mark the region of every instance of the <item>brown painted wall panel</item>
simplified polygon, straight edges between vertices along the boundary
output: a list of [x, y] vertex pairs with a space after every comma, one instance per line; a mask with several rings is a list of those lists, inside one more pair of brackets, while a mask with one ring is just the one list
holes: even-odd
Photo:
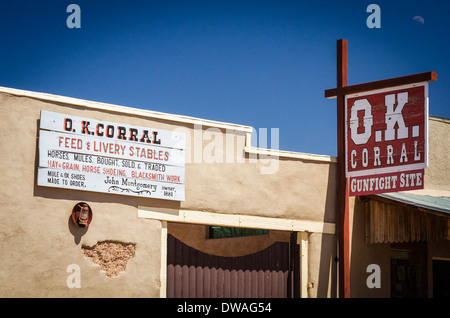
[[167, 297], [172, 298], [262, 298], [287, 297], [289, 270], [289, 242], [278, 242], [259, 252], [245, 256], [235, 257], [224, 257], [207, 254], [190, 247], [169, 234], [168, 237], [167, 284]]

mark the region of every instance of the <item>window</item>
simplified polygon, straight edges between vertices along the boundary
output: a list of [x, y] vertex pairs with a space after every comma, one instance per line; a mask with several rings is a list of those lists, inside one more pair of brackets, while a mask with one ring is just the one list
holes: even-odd
[[212, 239], [224, 238], [239, 237], [252, 236], [263, 235], [267, 235], [269, 234], [269, 230], [258, 229], [238, 228], [232, 227], [210, 226], [209, 227], [209, 238]]

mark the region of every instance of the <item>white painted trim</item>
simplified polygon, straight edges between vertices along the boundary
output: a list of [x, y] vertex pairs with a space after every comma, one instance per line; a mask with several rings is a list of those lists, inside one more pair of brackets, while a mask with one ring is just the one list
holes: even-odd
[[265, 217], [258, 216], [229, 214], [207, 212], [201, 211], [157, 208], [138, 206], [138, 217], [173, 222], [212, 225], [251, 228], [274, 230], [294, 231], [301, 232], [309, 232], [329, 234], [335, 234], [336, 230], [336, 225], [332, 223], [316, 221], [288, 219]]
[[309, 265], [309, 251], [308, 247], [309, 239], [309, 234], [306, 232], [298, 232], [297, 242], [300, 246], [300, 286], [301, 284], [300, 297], [303, 298], [308, 298], [308, 285], [309, 279], [308, 275], [309, 275], [308, 271]]
[[166, 298], [167, 296], [167, 222], [165, 221], [161, 221], [161, 254], [160, 283], [160, 298]]
[[303, 160], [310, 161], [322, 162], [335, 163], [337, 162], [337, 158], [332, 156], [324, 155], [309, 154], [303, 153], [285, 151], [269, 149], [258, 148], [246, 146], [245, 148], [245, 152], [248, 153], [268, 156], [282, 158], [290, 158]]

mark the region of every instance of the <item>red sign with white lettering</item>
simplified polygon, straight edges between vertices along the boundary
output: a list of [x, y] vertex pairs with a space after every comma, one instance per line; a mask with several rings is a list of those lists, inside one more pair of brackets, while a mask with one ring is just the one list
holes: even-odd
[[406, 86], [398, 87], [346, 96], [346, 176], [350, 178], [350, 196], [402, 191], [423, 188], [423, 170], [427, 165], [428, 84], [429, 83], [419, 83]]

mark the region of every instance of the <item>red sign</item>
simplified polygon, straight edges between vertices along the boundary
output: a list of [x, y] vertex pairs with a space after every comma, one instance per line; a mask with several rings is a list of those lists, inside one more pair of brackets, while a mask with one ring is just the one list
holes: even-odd
[[427, 165], [428, 82], [380, 90], [360, 93], [346, 96], [346, 177], [350, 178], [350, 196], [402, 191], [423, 188], [423, 170]]

